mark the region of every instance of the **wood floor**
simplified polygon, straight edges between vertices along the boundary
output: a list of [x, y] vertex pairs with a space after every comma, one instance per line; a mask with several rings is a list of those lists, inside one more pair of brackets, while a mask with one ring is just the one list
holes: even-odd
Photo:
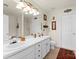
[[50, 51], [44, 59], [56, 59], [60, 48], [56, 48], [53, 50], [52, 48]]

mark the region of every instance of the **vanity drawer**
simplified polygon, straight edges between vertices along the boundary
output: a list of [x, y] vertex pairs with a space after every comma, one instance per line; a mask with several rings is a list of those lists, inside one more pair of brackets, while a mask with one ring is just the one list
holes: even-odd
[[35, 54], [36, 54], [40, 53], [41, 55], [41, 43], [37, 43], [35, 46]]
[[35, 59], [42, 59], [41, 53], [37, 53], [39, 54], [35, 55]]
[[39, 43], [37, 43], [35, 47], [37, 49], [41, 49], [41, 42]]
[[35, 52], [35, 56], [37, 54], [41, 54], [41, 49], [37, 49]]

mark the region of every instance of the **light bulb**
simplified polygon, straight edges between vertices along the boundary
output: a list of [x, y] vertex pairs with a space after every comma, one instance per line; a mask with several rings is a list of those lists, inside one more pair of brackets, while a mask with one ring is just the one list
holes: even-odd
[[16, 8], [21, 9], [23, 9], [21, 7], [17, 5]]
[[26, 6], [27, 10], [31, 10], [31, 9], [28, 5], [27, 8]]
[[36, 11], [37, 10], [33, 9], [33, 12], [36, 13]]
[[16, 8], [21, 9], [25, 7], [24, 3], [22, 2], [18, 2]]
[[26, 8], [24, 8], [23, 11], [26, 12], [29, 10]]
[[38, 14], [34, 13], [33, 15], [36, 16]]
[[28, 12], [25, 12], [25, 14], [28, 14]]
[[37, 10], [37, 15], [39, 15], [39, 12]]
[[19, 6], [21, 7], [25, 7], [24, 3], [22, 2], [18, 2]]
[[31, 11], [28, 12], [31, 14], [33, 14], [33, 12]]
[[29, 9], [29, 13], [32, 14], [34, 13], [32, 7], [30, 11]]
[[32, 9], [28, 6], [26, 6], [23, 10], [23, 11], [27, 12], [25, 11], [30, 11]]

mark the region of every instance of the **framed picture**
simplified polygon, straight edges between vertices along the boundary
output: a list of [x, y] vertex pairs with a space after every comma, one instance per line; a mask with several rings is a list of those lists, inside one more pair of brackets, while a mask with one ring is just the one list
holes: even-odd
[[47, 15], [45, 13], [44, 16], [43, 16], [45, 21], [47, 21]]
[[52, 30], [56, 30], [56, 21], [52, 21]]

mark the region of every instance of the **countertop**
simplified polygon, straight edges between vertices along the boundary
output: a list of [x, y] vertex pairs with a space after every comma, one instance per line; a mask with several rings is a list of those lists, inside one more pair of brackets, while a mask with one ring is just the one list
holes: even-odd
[[20, 46], [16, 48], [16, 47], [13, 49], [9, 51], [4, 51], [11, 48], [7, 47], [9, 48], [6, 48], [6, 44], [3, 45], [4, 48], [3, 53], [3, 57], [4, 59], [9, 57], [10, 56], [15, 55], [15, 54], [20, 52], [25, 49], [26, 49], [35, 44], [44, 40], [48, 38], [50, 38], [50, 36], [44, 36], [35, 38], [31, 37], [27, 37], [26, 40], [23, 44], [19, 43], [18, 46]]

